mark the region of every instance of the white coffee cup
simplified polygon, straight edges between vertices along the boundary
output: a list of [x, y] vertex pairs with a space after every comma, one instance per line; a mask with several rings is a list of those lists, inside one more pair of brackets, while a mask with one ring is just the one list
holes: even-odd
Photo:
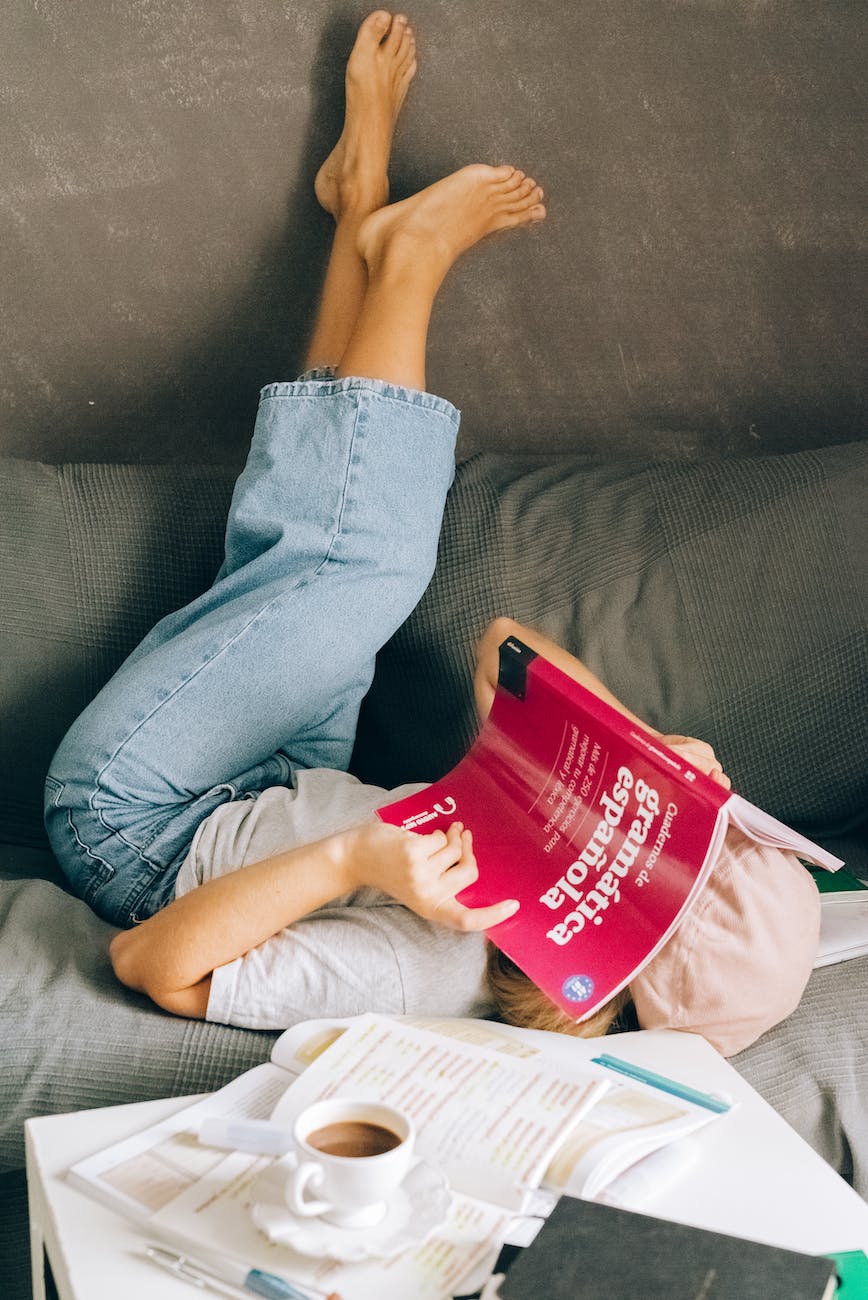
[[368, 1227], [380, 1221], [386, 1212], [388, 1197], [396, 1190], [408, 1172], [412, 1158], [415, 1134], [411, 1118], [391, 1106], [374, 1102], [332, 1099], [315, 1103], [300, 1113], [292, 1129], [298, 1162], [287, 1178], [284, 1193], [292, 1213], [305, 1217], [319, 1216], [341, 1227]]

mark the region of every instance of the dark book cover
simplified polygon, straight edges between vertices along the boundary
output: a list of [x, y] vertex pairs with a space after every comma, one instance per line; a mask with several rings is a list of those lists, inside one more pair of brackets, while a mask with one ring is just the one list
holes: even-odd
[[522, 1251], [511, 1265], [498, 1294], [505, 1300], [702, 1300], [829, 1300], [834, 1295], [837, 1275], [832, 1261], [573, 1198], [563, 1196], [531, 1245]]

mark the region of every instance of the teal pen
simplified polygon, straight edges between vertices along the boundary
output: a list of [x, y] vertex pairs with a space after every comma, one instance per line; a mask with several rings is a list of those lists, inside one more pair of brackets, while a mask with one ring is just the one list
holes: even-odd
[[263, 1297], [267, 1300], [312, 1300], [321, 1296], [326, 1300], [340, 1300], [335, 1294], [326, 1297], [324, 1292], [293, 1285], [279, 1276], [227, 1260], [222, 1261], [219, 1267], [194, 1258], [187, 1254], [156, 1245], [149, 1245], [144, 1249], [147, 1257], [164, 1269], [200, 1288], [206, 1288], [222, 1295], [238, 1298], [245, 1294]]
[[731, 1109], [731, 1104], [719, 1097], [701, 1091], [608, 1054], [592, 1058], [593, 1062], [627, 1077], [650, 1085], [669, 1094], [702, 1106], [716, 1113], [723, 1113]]

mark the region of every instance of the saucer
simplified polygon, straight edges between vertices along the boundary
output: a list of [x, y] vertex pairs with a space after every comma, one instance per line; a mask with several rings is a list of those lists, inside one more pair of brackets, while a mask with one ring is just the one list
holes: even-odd
[[376, 1225], [360, 1228], [341, 1227], [322, 1218], [297, 1216], [290, 1211], [283, 1196], [283, 1186], [292, 1161], [290, 1157], [278, 1161], [258, 1179], [252, 1190], [251, 1211], [254, 1223], [272, 1243], [285, 1245], [303, 1255], [343, 1262], [358, 1262], [370, 1258], [389, 1258], [421, 1243], [446, 1217], [451, 1199], [446, 1178], [442, 1173], [420, 1160], [410, 1170], [402, 1183], [387, 1200], [385, 1215]]

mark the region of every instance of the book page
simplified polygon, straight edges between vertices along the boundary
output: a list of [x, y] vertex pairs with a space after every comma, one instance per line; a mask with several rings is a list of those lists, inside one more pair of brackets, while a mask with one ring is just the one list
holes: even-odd
[[225, 1158], [225, 1153], [199, 1144], [196, 1135], [200, 1123], [205, 1117], [220, 1115], [267, 1119], [277, 1100], [286, 1091], [287, 1075], [273, 1065], [264, 1064], [240, 1076], [225, 1087], [149, 1128], [75, 1164], [68, 1172], [68, 1177], [112, 1207], [136, 1219], [143, 1219], [158, 1211], [217, 1167]]
[[732, 794], [725, 807], [729, 820], [757, 842], [788, 850], [827, 870], [834, 871], [844, 865], [842, 860], [792, 829], [737, 794]]
[[[539, 1048], [523, 1040], [511, 1037], [501, 1031], [496, 1023], [474, 1019], [419, 1017], [408, 1016], [401, 1018], [402, 1022], [464, 1042], [475, 1044], [508, 1056], [526, 1059], [543, 1055]], [[575, 1067], [576, 1061], [571, 1061], [571, 1067]]]
[[556, 1153], [545, 1174], [544, 1186], [575, 1196], [592, 1199], [622, 1172], [640, 1159], [670, 1142], [694, 1132], [717, 1117], [712, 1112], [670, 1095], [648, 1088], [618, 1084], [601, 1098]]
[[529, 1190], [537, 1185], [557, 1145], [610, 1085], [595, 1072], [566, 1074], [537, 1059], [525, 1060], [501, 1053], [496, 1057], [474, 1044], [431, 1034], [404, 1023], [368, 1014], [360, 1018], [291, 1085], [275, 1109], [271, 1119], [290, 1129], [297, 1115], [316, 1100], [336, 1096], [372, 1099], [393, 1105], [409, 1114], [417, 1127], [417, 1154], [445, 1172], [454, 1190], [520, 1211]]
[[390, 1260], [377, 1259], [351, 1264], [303, 1256], [285, 1245], [269, 1241], [253, 1221], [252, 1210], [257, 1198], [257, 1185], [275, 1162], [272, 1158], [238, 1153], [224, 1155], [222, 1161], [150, 1220], [149, 1230], [159, 1238], [205, 1257], [216, 1250], [250, 1267], [273, 1273], [287, 1281], [326, 1294], [337, 1293], [342, 1300], [382, 1300], [385, 1295], [415, 1300], [449, 1300], [462, 1286], [463, 1280], [491, 1267], [513, 1216], [508, 1212], [471, 1198], [454, 1194], [445, 1220], [424, 1242]]
[[283, 1032], [273, 1046], [271, 1057], [273, 1062], [295, 1078], [300, 1074], [353, 1023], [353, 1017], [313, 1019], [301, 1022]]

